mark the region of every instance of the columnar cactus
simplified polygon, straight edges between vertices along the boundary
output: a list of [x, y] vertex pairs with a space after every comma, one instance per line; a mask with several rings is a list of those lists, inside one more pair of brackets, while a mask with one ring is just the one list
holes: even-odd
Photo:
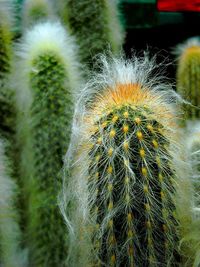
[[21, 235], [20, 228], [18, 222], [19, 218], [19, 214], [17, 214], [17, 210], [15, 205], [18, 191], [17, 186], [14, 180], [10, 178], [10, 167], [7, 159], [4, 153], [4, 146], [2, 140], [0, 140], [0, 185], [1, 183], [0, 190], [0, 265], [6, 267], [17, 267], [21, 266], [23, 267], [26, 262], [25, 254], [22, 251], [20, 247]]
[[[198, 127], [197, 125], [194, 127], [193, 123], [189, 123], [188, 125], [187, 131], [183, 133], [183, 138], [184, 146], [181, 153], [185, 159], [187, 163], [185, 168], [181, 163], [181, 165], [177, 162], [175, 162], [177, 171], [182, 181], [179, 180], [179, 184], [177, 198], [176, 198], [178, 218], [180, 222], [179, 227], [179, 231], [181, 239], [179, 245], [182, 260], [180, 266], [189, 267], [196, 267], [200, 266], [200, 211], [199, 207], [200, 199], [199, 201], [200, 196], [197, 192], [197, 187], [200, 176], [200, 174], [196, 167], [197, 160], [199, 151], [196, 150], [192, 145], [195, 140], [198, 136]], [[185, 180], [186, 176], [189, 178]]]
[[185, 148], [187, 152], [188, 156], [188, 160], [191, 162], [192, 172], [192, 177], [193, 187], [195, 191], [195, 198], [196, 206], [200, 206], [200, 124], [198, 121], [194, 122], [188, 121], [187, 126], [185, 134]]
[[119, 54], [123, 41], [123, 34], [118, 15], [118, 1], [114, 0], [99, 0], [95, 1], [81, 0], [67, 0], [65, 4], [63, 4], [64, 0], [59, 0], [57, 5], [61, 5], [62, 12], [66, 9], [67, 23], [72, 32], [76, 36], [79, 46], [80, 44], [80, 55], [82, 59], [82, 62], [87, 64], [92, 67], [94, 61], [93, 57], [102, 52], [109, 49], [115, 54]]
[[10, 90], [8, 82], [8, 77], [10, 73], [11, 66], [12, 50], [12, 42], [11, 25], [10, 21], [11, 11], [11, 4], [10, 6], [11, 1], [1, 1], [0, 2], [0, 131], [1, 135], [11, 141], [13, 137], [14, 130], [15, 116], [13, 92]]
[[51, 4], [49, 0], [25, 0], [25, 2], [23, 4], [23, 27], [26, 28], [32, 26], [37, 23], [42, 21], [51, 19], [54, 16], [53, 11]]
[[[132, 58], [133, 62], [114, 59], [110, 63], [103, 58], [102, 72], [93, 78], [88, 84], [77, 104], [71, 144], [66, 160], [66, 171], [71, 168], [72, 176], [64, 189], [64, 199], [61, 206], [71, 233], [71, 247], [69, 255], [69, 266], [178, 266], [179, 258], [177, 250], [179, 238], [178, 228], [179, 224], [176, 213], [176, 186], [178, 179], [173, 160], [174, 156], [179, 160], [179, 146], [177, 142], [176, 109], [172, 99], [174, 94], [168, 85], [163, 84], [157, 76], [153, 78], [154, 63], [145, 59]], [[64, 212], [69, 203], [71, 211]]]
[[62, 158], [68, 146], [71, 123], [71, 115], [73, 107], [74, 88], [76, 88], [79, 80], [77, 76], [81, 73], [76, 69], [77, 61], [75, 53], [76, 47], [72, 38], [67, 34], [59, 23], [52, 23], [49, 22], [36, 25], [33, 29], [27, 32], [19, 48], [20, 63], [18, 73], [21, 73], [21, 87], [19, 83], [17, 98], [19, 111], [18, 118], [19, 128], [18, 139], [21, 140], [22, 153], [21, 157], [21, 173], [24, 183], [24, 190], [26, 194], [28, 206], [27, 209], [28, 215], [28, 233], [27, 238], [29, 242], [30, 249], [31, 261], [34, 266], [64, 266], [64, 261], [66, 256], [67, 246], [65, 236], [65, 227], [57, 203], [57, 195], [60, 189], [61, 183], [60, 171], [62, 166]]
[[200, 38], [189, 38], [185, 43], [181, 44], [177, 47], [177, 53], [179, 56], [178, 62], [177, 79], [177, 88], [178, 92], [188, 100], [192, 105], [186, 105], [185, 109], [186, 119], [195, 118], [200, 118], [200, 110], [196, 107], [200, 107], [200, 74], [199, 70], [200, 66]]

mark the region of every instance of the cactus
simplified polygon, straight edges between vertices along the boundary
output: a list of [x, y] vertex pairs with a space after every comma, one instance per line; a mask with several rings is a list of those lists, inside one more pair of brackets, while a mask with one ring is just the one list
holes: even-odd
[[176, 107], [172, 100], [175, 96], [169, 85], [163, 84], [158, 76], [152, 77], [155, 70], [154, 61], [133, 57], [132, 62], [121, 59], [114, 59], [109, 62], [103, 57], [102, 72], [96, 75], [88, 84], [77, 104], [71, 144], [66, 159], [65, 166], [66, 176], [70, 170], [72, 176], [70, 181], [64, 182], [63, 197], [61, 208], [69, 228], [70, 235], [69, 266], [177, 266], [180, 260], [178, 251], [179, 233], [179, 222], [176, 212], [176, 204], [178, 177], [173, 160], [174, 156], [179, 161], [179, 145], [177, 141], [177, 114]]
[[23, 4], [23, 26], [25, 29], [36, 24], [45, 20], [49, 20], [54, 18], [54, 16], [53, 9], [51, 3], [47, 0], [25, 0], [25, 2]]
[[187, 152], [188, 156], [188, 161], [192, 162], [191, 163], [192, 171], [192, 177], [193, 187], [195, 191], [195, 205], [200, 208], [200, 125], [198, 121], [194, 122], [195, 121], [188, 121], [187, 126], [185, 133], [185, 148]]
[[22, 73], [21, 74], [17, 97], [18, 109], [18, 140], [21, 140], [22, 151], [21, 158], [21, 173], [24, 183], [24, 190], [26, 194], [28, 206], [27, 211], [28, 220], [27, 225], [27, 237], [31, 253], [31, 261], [34, 266], [65, 266], [65, 259], [67, 246], [65, 236], [65, 227], [57, 203], [57, 195], [60, 189], [61, 183], [61, 178], [59, 173], [62, 166], [62, 158], [68, 146], [71, 122], [71, 115], [73, 107], [74, 90], [77, 86], [79, 79], [76, 73], [80, 73], [77, 68], [77, 61], [75, 53], [76, 49], [73, 38], [67, 34], [59, 23], [52, 23], [48, 22], [36, 25], [32, 30], [27, 32], [19, 48], [20, 63], [18, 73]]
[[0, 123], [0, 135], [12, 142], [13, 140], [15, 117], [14, 97], [13, 93], [9, 87], [8, 81], [11, 68], [12, 48], [12, 43], [11, 24], [9, 19], [11, 15], [11, 7], [9, 1], [1, 1], [0, 4], [0, 67]]
[[181, 239], [179, 245], [179, 247], [182, 259], [180, 266], [189, 267], [196, 267], [200, 266], [200, 214], [200, 210], [198, 206], [200, 202], [199, 199], [200, 195], [197, 194], [197, 190], [194, 186], [198, 185], [199, 176], [200, 174], [196, 167], [197, 160], [199, 152], [195, 151], [198, 154], [192, 153], [195, 152], [190, 149], [193, 148], [192, 144], [196, 140], [195, 134], [198, 130], [198, 124], [194, 125], [190, 122], [188, 123], [186, 131], [182, 131], [183, 135], [182, 136], [184, 146], [180, 149], [182, 150], [181, 155], [185, 158], [186, 166], [181, 165], [177, 162], [175, 162], [176, 168], [182, 181], [179, 184], [176, 200], [177, 206], [177, 215], [179, 219], [180, 223], [179, 227], [179, 231]]
[[0, 185], [1, 183], [0, 190], [0, 264], [5, 267], [19, 267], [19, 266], [23, 267], [26, 262], [26, 255], [22, 251], [20, 247], [21, 233], [18, 220], [19, 220], [19, 214], [17, 214], [17, 210], [15, 205], [18, 191], [16, 182], [10, 177], [10, 167], [7, 159], [4, 153], [4, 145], [2, 140], [0, 140]]
[[120, 23], [118, 15], [117, 4], [118, 1], [114, 0], [99, 0], [95, 1], [81, 0], [83, 1], [75, 0], [67, 0], [65, 4], [63, 0], [59, 0], [57, 5], [61, 5], [61, 11], [66, 13], [66, 18], [62, 19], [66, 21], [72, 33], [76, 36], [78, 44], [80, 45], [80, 55], [82, 62], [88, 64], [89, 68], [93, 66], [95, 61], [91, 59], [98, 54], [109, 49], [115, 54], [119, 54], [123, 41], [123, 32]]
[[190, 38], [184, 43], [179, 45], [176, 52], [179, 56], [178, 62], [177, 79], [177, 88], [178, 92], [184, 96], [192, 105], [186, 105], [185, 110], [185, 115], [186, 119], [191, 119], [200, 118], [200, 110], [196, 107], [200, 106], [200, 77], [199, 67], [200, 68], [200, 38]]

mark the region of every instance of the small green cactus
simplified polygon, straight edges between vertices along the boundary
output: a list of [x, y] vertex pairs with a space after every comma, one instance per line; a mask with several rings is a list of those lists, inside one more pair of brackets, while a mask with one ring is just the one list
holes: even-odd
[[75, 53], [76, 49], [73, 38], [68, 35], [60, 24], [47, 22], [36, 25], [32, 30], [27, 32], [19, 49], [21, 67], [17, 73], [21, 73], [21, 85], [18, 89], [17, 99], [19, 111], [18, 116], [18, 140], [21, 141], [22, 150], [21, 161], [21, 173], [24, 184], [24, 189], [27, 199], [27, 214], [28, 218], [27, 227], [27, 238], [30, 249], [31, 264], [35, 266], [46, 266], [51, 267], [60, 266], [65, 266], [65, 261], [67, 250], [65, 231], [65, 226], [60, 213], [57, 203], [57, 195], [61, 186], [61, 178], [59, 173], [62, 167], [62, 158], [68, 147], [73, 106], [74, 90], [78, 86], [79, 78], [76, 76], [81, 73], [76, 69], [77, 61]]
[[65, 20], [70, 28], [72, 33], [76, 36], [78, 43], [80, 47], [80, 55], [83, 63], [89, 64], [89, 68], [93, 66], [95, 61], [93, 57], [95, 57], [99, 53], [101, 53], [109, 49], [115, 54], [119, 54], [123, 41], [123, 32], [120, 23], [118, 15], [118, 1], [114, 0], [98, 0], [94, 1], [82, 0], [67, 0], [64, 6], [63, 0], [59, 0], [57, 5], [61, 5], [62, 12], [66, 11], [66, 16]]
[[46, 0], [25, 0], [23, 4], [23, 26], [25, 29], [36, 24], [45, 20], [49, 20], [54, 17], [53, 9], [51, 5], [50, 1]]
[[198, 108], [200, 105], [200, 70], [199, 72], [200, 64], [200, 38], [189, 38], [185, 43], [181, 44], [177, 47], [177, 53], [179, 56], [178, 62], [177, 77], [177, 91], [193, 105], [185, 105], [185, 119], [191, 119], [200, 118], [200, 111]]
[[[176, 197], [178, 178], [173, 158], [179, 159], [179, 145], [177, 141], [177, 112], [172, 100], [174, 93], [169, 86], [162, 83], [158, 77], [154, 78], [151, 74], [154, 70], [154, 62], [134, 57], [133, 62], [115, 59], [110, 62], [103, 60], [103, 71], [89, 82], [87, 87], [77, 105], [71, 145], [66, 160], [66, 172], [71, 165], [72, 177], [64, 186], [64, 199], [61, 206], [70, 230], [71, 238], [69, 257], [69, 266], [145, 266], [178, 266], [180, 259], [178, 250], [179, 238], [179, 221], [177, 217]], [[64, 211], [69, 203], [71, 210]]]
[[22, 252], [20, 246], [22, 237], [19, 225], [19, 216], [18, 211], [16, 208], [16, 202], [18, 191], [17, 185], [15, 181], [9, 177], [11, 172], [9, 164], [4, 152], [4, 145], [2, 140], [0, 140], [0, 200], [0, 265], [6, 267], [23, 267], [26, 262], [26, 254]]

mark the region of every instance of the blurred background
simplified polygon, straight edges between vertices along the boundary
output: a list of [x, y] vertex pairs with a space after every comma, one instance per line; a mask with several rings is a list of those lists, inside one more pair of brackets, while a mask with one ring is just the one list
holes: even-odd
[[[176, 45], [184, 41], [188, 38], [199, 35], [200, 21], [200, 0], [119, 0], [119, 6], [121, 13], [121, 20], [126, 32], [126, 36], [124, 46], [125, 53], [130, 56], [133, 49], [140, 51], [149, 48], [152, 54], [159, 53], [158, 57], [162, 62], [164, 57], [169, 59], [169, 62], [174, 60], [174, 57], [171, 52]], [[168, 74], [170, 78], [175, 78], [175, 72], [176, 66], [170, 65], [172, 66], [168, 66]], [[25, 0], [16, 0], [20, 7]]]
[[[175, 46], [190, 37], [199, 35], [200, 17], [200, 1], [185, 0], [181, 1], [173, 0], [133, 0], [121, 0], [121, 7], [124, 18], [123, 22], [126, 28], [127, 33], [124, 48], [127, 54], [130, 54], [132, 48], [139, 50], [146, 49], [147, 47], [151, 48], [151, 52], [155, 53], [159, 51], [159, 56], [169, 57], [169, 60], [174, 60], [174, 56], [170, 53]], [[176, 67], [172, 65], [168, 67], [168, 74], [170, 78], [175, 78], [175, 71]]]

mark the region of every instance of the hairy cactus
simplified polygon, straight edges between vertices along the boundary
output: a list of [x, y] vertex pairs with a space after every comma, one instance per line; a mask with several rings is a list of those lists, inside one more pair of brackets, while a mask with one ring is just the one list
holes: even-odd
[[114, 0], [99, 0], [95, 1], [85, 0], [80, 1], [78, 0], [67, 0], [65, 4], [63, 4], [64, 0], [59, 0], [57, 5], [61, 5], [62, 12], [66, 9], [67, 23], [73, 34], [76, 36], [78, 44], [80, 45], [80, 55], [83, 63], [88, 64], [91, 68], [93, 65], [94, 59], [92, 60], [93, 57], [102, 52], [109, 49], [115, 54], [119, 53], [123, 42], [123, 35], [118, 15], [117, 5], [118, 1]]
[[67, 247], [65, 235], [65, 227], [57, 203], [57, 195], [60, 189], [61, 183], [61, 178], [59, 173], [62, 166], [62, 158], [65, 153], [68, 146], [71, 123], [71, 115], [73, 107], [73, 89], [77, 87], [78, 80], [77, 73], [81, 73], [76, 69], [77, 61], [75, 53], [76, 47], [72, 38], [67, 34], [59, 23], [48, 23], [37, 24], [32, 30], [27, 32], [19, 48], [20, 64], [20, 68], [18, 72], [22, 76], [20, 80], [17, 97], [17, 101], [19, 110], [18, 115], [18, 139], [21, 140], [22, 153], [21, 160], [21, 173], [24, 183], [24, 188], [27, 198], [28, 225], [27, 228], [28, 233], [27, 237], [31, 253], [31, 262], [36, 266], [65, 266], [64, 263]]
[[0, 262], [1, 266], [8, 267], [19, 267], [19, 266], [23, 267], [26, 259], [20, 247], [21, 235], [20, 228], [18, 222], [19, 218], [19, 214], [17, 214], [16, 203], [17, 194], [18, 190], [17, 191], [17, 186], [14, 180], [10, 178], [10, 167], [7, 159], [4, 153], [4, 148], [2, 140], [0, 140], [0, 185], [1, 183], [0, 190]]
[[43, 21], [46, 20], [48, 20], [54, 17], [53, 10], [51, 3], [49, 0], [25, 0], [25, 2], [23, 4], [23, 27], [26, 28], [33, 25]]
[[200, 107], [200, 93], [199, 89], [200, 85], [200, 74], [199, 70], [200, 66], [200, 38], [189, 38], [185, 43], [181, 44], [177, 47], [177, 54], [179, 55], [177, 75], [177, 88], [178, 92], [188, 100], [192, 105], [186, 105], [185, 109], [185, 113], [186, 119], [194, 118], [200, 118], [200, 110], [196, 107]]
[[184, 168], [176, 162], [176, 167], [179, 172], [180, 177], [184, 178], [188, 175], [187, 181], [181, 182], [179, 188], [176, 200], [177, 206], [178, 207], [177, 212], [180, 223], [179, 227], [181, 240], [180, 241], [180, 246], [179, 246], [182, 258], [182, 262], [180, 266], [189, 267], [196, 267], [200, 266], [200, 205], [200, 201], [199, 186], [200, 176], [199, 161], [200, 157], [199, 142], [199, 122], [188, 121], [186, 129], [182, 130], [183, 144], [182, 151], [181, 153], [187, 163], [187, 169]]
[[187, 152], [186, 152], [188, 155], [188, 159], [191, 163], [192, 171], [192, 177], [193, 187], [195, 191], [195, 198], [196, 206], [200, 207], [200, 124], [198, 121], [194, 122], [188, 121], [185, 136], [185, 148]]
[[[65, 185], [63, 199], [61, 203], [61, 208], [69, 227], [71, 237], [69, 257], [70, 266], [178, 266], [179, 259], [178, 252], [179, 230], [179, 221], [176, 214], [176, 186], [179, 179], [174, 165], [173, 158], [179, 159], [179, 146], [177, 142], [176, 109], [173, 99], [175, 94], [168, 85], [162, 83], [158, 76], [152, 77], [155, 70], [153, 61], [133, 57], [132, 62], [119, 59], [114, 59], [109, 62], [103, 58], [102, 72], [94, 77], [88, 84], [83, 94], [78, 102], [74, 121], [71, 145], [66, 158], [66, 168], [67, 174], [70, 168], [73, 176]], [[70, 205], [71, 210], [64, 210]]]

